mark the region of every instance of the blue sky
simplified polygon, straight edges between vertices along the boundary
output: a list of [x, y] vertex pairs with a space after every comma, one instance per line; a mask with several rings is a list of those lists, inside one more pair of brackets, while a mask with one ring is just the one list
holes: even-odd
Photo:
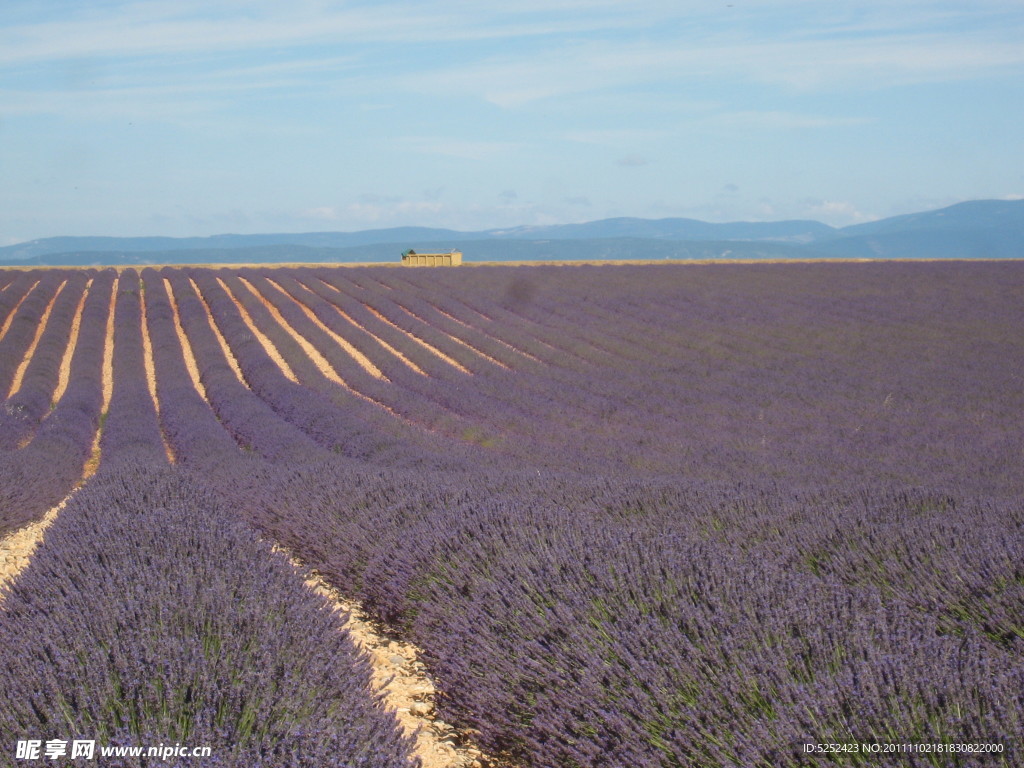
[[0, 245], [53, 235], [202, 235], [227, 232], [352, 230], [413, 224], [468, 229], [593, 220], [610, 216], [689, 217], [713, 221], [810, 218], [841, 225], [979, 198], [1016, 198], [1024, 195], [1024, 4], [1018, 0], [821, 2], [817, 0], [631, 0], [521, 0], [507, 6], [466, 0], [343, 2], [324, 0], [4, 0], [0, 5]]

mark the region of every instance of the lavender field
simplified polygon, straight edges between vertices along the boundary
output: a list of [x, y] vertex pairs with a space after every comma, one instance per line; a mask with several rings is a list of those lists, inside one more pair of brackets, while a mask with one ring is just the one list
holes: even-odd
[[[491, 267], [413, 270], [382, 267], [0, 271], [0, 644], [0, 765], [33, 765], [15, 757], [16, 741], [94, 739], [101, 744], [210, 744], [213, 756], [173, 762], [141, 757], [45, 761], [49, 764], [149, 766], [516, 766], [520, 768], [766, 768], [808, 766], [1021, 766], [1024, 755], [1024, 263], [935, 262]], [[424, 753], [374, 686], [371, 665], [327, 597], [306, 586], [311, 572], [367, 615], [382, 634], [414, 645], [435, 690], [424, 696], [423, 731], [445, 726], [450, 752]], [[808, 752], [805, 744], [941, 744], [911, 753]], [[962, 751], [956, 745], [999, 745], [993, 753]]]

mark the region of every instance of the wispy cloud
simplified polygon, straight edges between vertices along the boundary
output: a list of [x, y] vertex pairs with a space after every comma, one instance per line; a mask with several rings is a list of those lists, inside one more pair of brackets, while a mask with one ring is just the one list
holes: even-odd
[[[929, 206], [905, 203], [921, 196], [956, 197], [1019, 193], [1020, 147], [1012, 128], [1022, 117], [1024, 10], [1018, 0], [868, 0], [834, 5], [814, 0], [529, 0], [497, 5], [465, 0], [133, 0], [3, 0], [0, 4], [0, 141], [7, 191], [0, 190], [0, 229], [37, 234], [49, 220], [99, 227], [95, 220], [143, 222], [156, 211], [239, 209], [257, 230], [266, 221], [356, 227], [409, 222], [481, 227], [570, 220], [587, 215], [694, 215], [704, 194], [715, 218], [831, 217], [844, 223]], [[224, 223], [176, 214], [177, 227], [209, 230]], [[444, 194], [416, 194], [444, 182]], [[787, 173], [798, 162], [807, 172]]]
[[871, 90], [915, 83], [967, 80], [998, 72], [1018, 71], [1024, 67], [1024, 46], [1002, 30], [992, 30], [966, 39], [956, 33], [906, 34], [883, 37], [827, 40], [786, 37], [771, 40], [724, 37], [686, 41], [666, 40], [656, 44], [640, 44], [629, 41], [578, 44], [521, 57], [503, 56], [447, 69], [433, 69], [406, 76], [404, 86], [429, 92], [474, 94], [502, 108], [515, 108], [543, 99], [648, 85], [705, 86], [714, 79], [760, 83], [799, 90], [842, 89]]
[[391, 225], [421, 218], [432, 218], [444, 212], [444, 203], [437, 201], [393, 199], [369, 196], [368, 199], [356, 200], [343, 205], [333, 206], [319, 206], [301, 211], [296, 216], [301, 220], [327, 222], [338, 225]]
[[619, 4], [606, 2], [519, 3], [506, 9], [464, 2], [413, 2], [400, 4], [362, 2], [334, 5], [313, 0], [295, 0], [286, 4], [264, 0], [211, 4], [194, 0], [178, 2], [129, 2], [108, 4], [105, 8], [72, 10], [70, 18], [17, 24], [0, 29], [0, 64], [87, 57], [146, 56], [330, 43], [353, 44], [466, 41], [590, 32], [634, 26], [645, 14], [631, 14]]
[[808, 201], [803, 214], [808, 218], [821, 221], [835, 225], [846, 225], [876, 220], [881, 217], [875, 214], [862, 211], [854, 204], [846, 201], [824, 200]]
[[[374, 45], [415, 44], [426, 54], [444, 43], [495, 40], [532, 39], [537, 43], [516, 56], [476, 59], [469, 77], [492, 83], [480, 91], [493, 102], [507, 107], [566, 92], [639, 81], [729, 75], [806, 87], [869, 77], [884, 69], [888, 75], [905, 78], [973, 76], [982, 70], [1022, 63], [1024, 51], [1019, 44], [1022, 20], [1003, 18], [1013, 4], [979, 0], [970, 10], [954, 13], [933, 3], [867, 4], [854, 18], [835, 18], [805, 0], [782, 2], [747, 2], [734, 14], [695, 0], [674, 3], [650, 0], [627, 4], [595, 0], [517, 3], [506, 8], [459, 1], [402, 3], [400, 11], [390, 2], [331, 4], [313, 0], [208, 3], [192, 1], [126, 2], [74, 9], [62, 19], [0, 26], [0, 66], [49, 61], [214, 54], [251, 50], [311, 49], [327, 45], [358, 51]], [[458, 88], [466, 83], [461, 63], [444, 79]], [[792, 19], [785, 29], [776, 29], [764, 19]], [[424, 77], [447, 73], [430, 66]], [[997, 22], [979, 27], [978, 18]]]
[[[923, 2], [911, 2], [894, 11], [889, 5], [870, 3], [856, 17], [832, 16], [804, 0], [746, 2], [734, 23], [726, 13], [694, 0], [679, 3], [651, 0], [628, 4], [591, 0], [519, 3], [506, 9], [457, 0], [403, 3], [399, 13], [392, 3], [350, 3], [335, 5], [314, 0], [301, 0], [285, 5], [267, 0], [210, 4], [192, 0], [157, 2], [118, 2], [74, 11], [67, 18], [0, 26], [0, 71], [11, 75], [2, 108], [9, 114], [61, 110], [71, 89], [111, 104], [138, 97], [200, 99], [221, 95], [320, 88], [326, 93], [363, 94], [369, 103], [412, 94], [449, 98], [474, 98], [509, 111], [568, 97], [672, 88], [674, 109], [688, 108], [681, 91], [749, 83], [805, 91], [869, 90], [923, 82], [958, 81], [994, 74], [1024, 72], [1024, 18], [1008, 16], [1006, 2], [978, 2], [972, 15]], [[66, 63], [64, 80], [46, 84], [25, 74], [40, 62]], [[799, 118], [761, 111], [758, 119], [799, 126]], [[834, 125], [836, 118], [805, 116], [802, 120]], [[699, 111], [708, 104], [695, 99], [689, 107]], [[778, 28], [780, 18], [790, 18], [793, 24]], [[777, 17], [775, 25], [754, 23]], [[262, 61], [242, 56], [258, 52]]]

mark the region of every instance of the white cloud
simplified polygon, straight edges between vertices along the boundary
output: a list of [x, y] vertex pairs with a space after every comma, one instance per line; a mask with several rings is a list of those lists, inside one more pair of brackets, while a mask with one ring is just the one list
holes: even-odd
[[326, 43], [346, 44], [472, 41], [497, 38], [530, 37], [620, 29], [643, 23], [647, 15], [632, 13], [613, 2], [517, 3], [512, 11], [462, 2], [348, 3], [336, 6], [313, 0], [294, 0], [286, 4], [268, 0], [213, 5], [195, 0], [176, 2], [116, 2], [101, 10], [84, 9], [56, 21], [48, 20], [0, 27], [0, 64], [85, 57], [146, 56], [188, 52], [221, 51]]
[[879, 216], [859, 210], [854, 204], [842, 201], [823, 200], [809, 202], [804, 213], [808, 218], [819, 220], [835, 226], [860, 223], [877, 220]]
[[[78, 91], [109, 103], [141, 98], [215, 101], [215, 97], [276, 89], [280, 92], [314, 90], [361, 95], [366, 109], [407, 94], [476, 98], [508, 111], [563, 97], [606, 93], [653, 86], [674, 88], [674, 109], [707, 109], [679, 98], [682, 87], [752, 82], [803, 90], [873, 89], [910, 83], [968, 79], [996, 72], [1015, 72], [1024, 67], [1024, 17], [1004, 12], [1002, 25], [966, 23], [1013, 7], [997, 2], [979, 2], [972, 13], [955, 14], [932, 2], [910, 3], [898, 13], [885, 4], [870, 3], [851, 20], [799, 0], [772, 4], [764, 0], [744, 2], [739, 24], [706, 3], [644, 0], [628, 4], [599, 0], [517, 3], [511, 10], [464, 1], [332, 4], [311, 0], [282, 4], [263, 0], [210, 4], [189, 0], [182, 2], [116, 2], [98, 10], [80, 10], [63, 19], [0, 26], [0, 71], [36, 62], [63, 62], [66, 72], [63, 87], [11, 89], [0, 102], [5, 113], [50, 112], [63, 114], [68, 94]], [[734, 112], [731, 120], [760, 120], [797, 128], [848, 123], [851, 118], [765, 112]], [[239, 54], [256, 52], [280, 60], [239, 65]], [[579, 141], [601, 141], [601, 129], [579, 132]], [[419, 46], [412, 55], [387, 55], [405, 46]], [[471, 44], [482, 39], [502, 42], [482, 49]], [[325, 45], [336, 53], [325, 57]]]
[[337, 221], [341, 219], [342, 215], [339, 208], [332, 206], [321, 206], [298, 212], [298, 217], [304, 219], [310, 219], [328, 221]]
[[884, 34], [825, 38], [792, 32], [775, 34], [680, 32], [653, 40], [638, 41], [627, 35], [614, 40], [590, 40], [567, 45], [563, 40], [543, 50], [491, 57], [450, 67], [432, 68], [398, 77], [400, 86], [427, 93], [473, 95], [502, 108], [512, 109], [543, 100], [645, 86], [705, 86], [714, 80], [731, 85], [740, 82], [752, 82], [804, 91], [872, 90], [916, 83], [962, 81], [997, 73], [1012, 73], [1024, 68], [1024, 47], [1018, 43], [1024, 32], [1024, 23], [969, 31], [958, 28], [937, 31], [889, 30]]
[[436, 201], [414, 200], [400, 200], [392, 198], [383, 198], [373, 195], [365, 195], [359, 199], [340, 206], [320, 206], [300, 211], [296, 215], [297, 219], [318, 221], [353, 227], [378, 226], [395, 226], [417, 221], [430, 222], [446, 208], [443, 203]]

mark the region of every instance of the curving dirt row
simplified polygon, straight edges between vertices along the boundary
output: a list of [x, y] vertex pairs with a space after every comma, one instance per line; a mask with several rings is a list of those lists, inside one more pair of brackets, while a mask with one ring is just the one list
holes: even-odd
[[[382, 409], [390, 415], [414, 426], [421, 427], [386, 404], [369, 396], [355, 388], [345, 381], [319, 351], [283, 317], [279, 310], [248, 281], [243, 278], [239, 278], [249, 291], [266, 306], [275, 323], [294, 340], [321, 374], [350, 393]], [[296, 383], [301, 383], [271, 339], [262, 332], [243, 304], [224, 281], [217, 277], [218, 283], [235, 305], [248, 328], [267, 354], [287, 378]], [[375, 370], [379, 379], [388, 380], [364, 355], [324, 326], [324, 330], [337, 340], [350, 355], [372, 375]], [[309, 310], [300, 304], [305, 311]]]
[[209, 403], [206, 390], [201, 380], [197, 363], [190, 342], [181, 322], [176, 298], [169, 280], [165, 277], [163, 280], [169, 300], [176, 332], [181, 344], [186, 368], [190, 378], [197, 392]]
[[[443, 352], [415, 335], [397, 325], [373, 307], [365, 302], [360, 301], [364, 308], [380, 320], [425, 349], [432, 354], [461, 372], [469, 375], [473, 375], [471, 371]], [[344, 292], [322, 280], [318, 281], [333, 291], [340, 294]]]
[[6, 335], [16, 316], [18, 310], [26, 299], [35, 291], [38, 286], [40, 281], [36, 280], [33, 284], [16, 303], [9, 313], [0, 329], [0, 340]]
[[56, 518], [75, 492], [73, 490], [60, 504], [50, 509], [43, 518], [16, 531], [0, 541], [0, 605], [2, 605], [5, 588], [11, 584], [17, 576], [28, 564], [30, 558], [43, 539], [44, 533]]
[[24, 376], [47, 325], [54, 305], [67, 284], [67, 280], [61, 282], [54, 294], [49, 301], [40, 319], [33, 338], [21, 362], [15, 372], [7, 397], [11, 397], [20, 390]]
[[[243, 321], [256, 339], [264, 349], [267, 354], [280, 369], [286, 378], [295, 383], [299, 383], [298, 378], [272, 341], [261, 331], [253, 320], [249, 313], [221, 278], [216, 278], [218, 283], [235, 305]], [[205, 302], [205, 298], [201, 297]]]
[[[438, 717], [433, 704], [436, 689], [419, 657], [420, 650], [414, 645], [389, 638], [387, 629], [371, 622], [358, 603], [344, 598], [314, 571], [305, 583], [332, 603], [346, 618], [344, 627], [359, 648], [367, 653], [372, 669], [372, 684], [388, 709], [394, 712], [404, 733], [415, 738], [413, 755], [422, 761], [422, 768], [481, 768], [485, 765], [498, 765], [473, 744], [473, 734], [458, 730]], [[286, 555], [298, 573], [310, 573], [282, 547], [275, 545], [274, 549]]]
[[85, 302], [93, 283], [91, 278], [86, 284], [76, 310], [69, 335], [68, 344], [63, 355], [59, 370], [57, 383], [52, 396], [52, 403], [51, 408], [55, 406], [62, 396], [67, 388], [70, 377], [71, 363], [81, 328], [81, 320]]
[[[273, 280], [268, 279], [267, 282], [299, 307], [312, 323], [325, 333], [348, 353], [350, 357], [370, 375], [378, 379], [387, 381], [387, 378], [373, 362], [346, 340], [322, 323], [308, 307], [295, 299]], [[240, 278], [253, 294], [262, 301], [274, 317], [289, 333], [295, 337], [311, 357], [323, 359], [306, 339], [293, 330], [274, 305], [268, 300], [247, 280]], [[324, 366], [328, 362], [323, 360]]]
[[[435, 329], [441, 333], [452, 341], [468, 349], [482, 358], [506, 370], [511, 370], [509, 366], [499, 360], [477, 348], [460, 338], [444, 331], [440, 329]], [[398, 304], [399, 308], [406, 314], [415, 319], [425, 323], [429, 324], [429, 321], [421, 317], [411, 310], [401, 304]]]
[[100, 427], [96, 432], [90, 454], [83, 471], [83, 476], [79, 486], [89, 479], [98, 469], [100, 461], [100, 440], [103, 427], [108, 412], [113, 390], [114, 321], [117, 296], [120, 278], [115, 278], [112, 286], [107, 321], [102, 370], [102, 393], [103, 399], [101, 408]]
[[[158, 417], [158, 424], [161, 409], [156, 384], [156, 377], [152, 345], [146, 315], [146, 306], [145, 293], [143, 290], [140, 294], [140, 314], [143, 349], [143, 357], [148, 390], [153, 401], [154, 407]], [[165, 453], [169, 463], [174, 464], [177, 460], [161, 424], [161, 437]]]
[[[246, 388], [251, 389], [244, 377], [238, 362], [230, 348], [226, 340], [218, 327], [211, 311], [194, 280], [189, 277], [189, 282], [196, 295], [206, 312], [210, 327], [214, 334], [230, 367], [238, 379]], [[173, 295], [173, 290], [169, 282], [165, 280], [169, 292]]]
[[[524, 350], [518, 348], [509, 343], [465, 322], [428, 301], [427, 303], [438, 313], [459, 325], [479, 333], [491, 340], [503, 346], [516, 353], [536, 362], [543, 362], [534, 355]], [[509, 367], [502, 364], [503, 367], [507, 368]]]
[[[413, 362], [401, 352], [354, 320], [351, 316], [339, 307], [331, 305], [335, 312], [347, 322], [370, 337], [419, 375], [428, 376], [430, 375]], [[280, 290], [291, 297], [302, 306], [307, 306], [286, 291], [269, 277], [267, 281], [272, 283]], [[312, 296], [316, 295], [313, 291], [299, 282], [301, 288]], [[325, 286], [329, 284], [322, 282]]]

